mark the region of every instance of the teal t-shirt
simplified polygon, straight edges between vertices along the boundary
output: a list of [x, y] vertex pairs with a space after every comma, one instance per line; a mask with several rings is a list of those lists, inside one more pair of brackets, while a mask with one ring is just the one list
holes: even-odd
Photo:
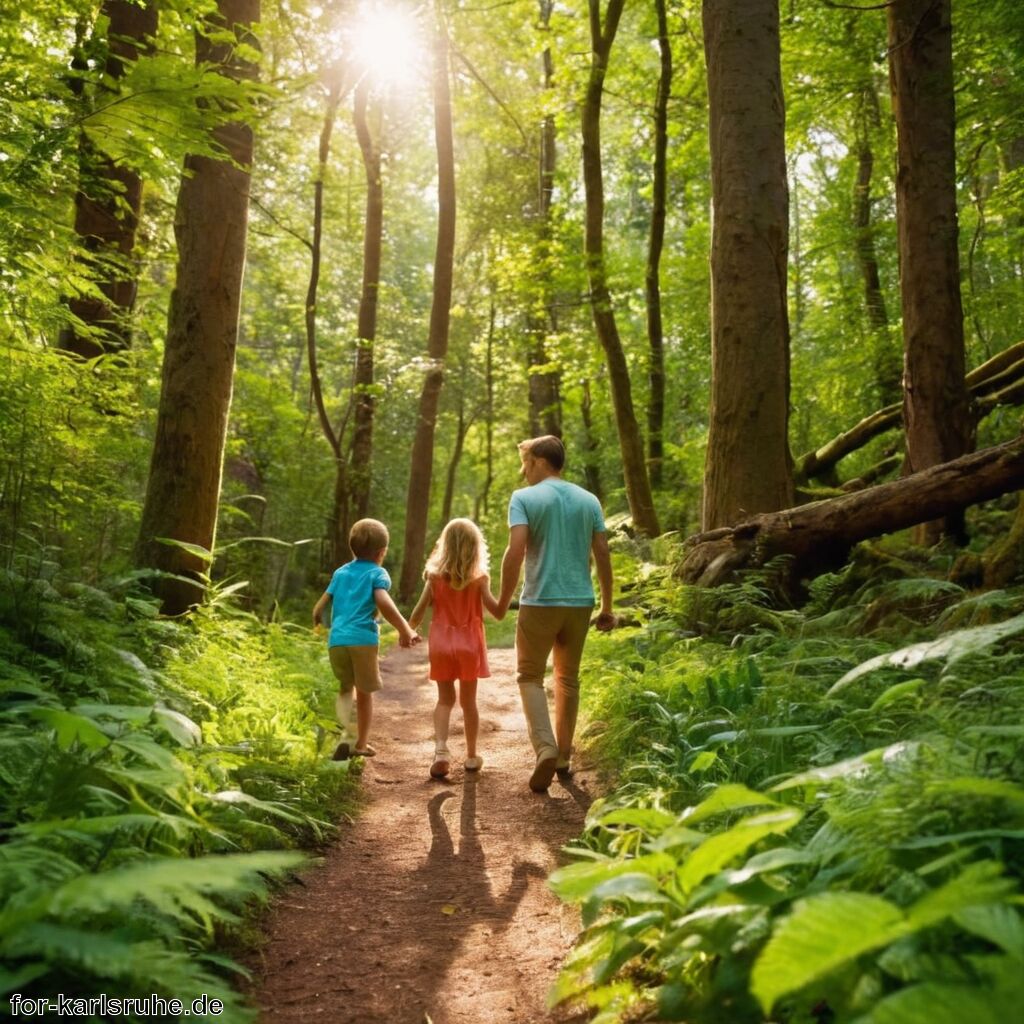
[[326, 590], [332, 600], [332, 615], [328, 641], [328, 647], [379, 644], [378, 610], [374, 598], [374, 590], [379, 589], [389, 590], [391, 586], [390, 574], [374, 561], [355, 559], [336, 570]]
[[556, 477], [550, 477], [534, 485], [513, 492], [509, 505], [508, 526], [526, 525], [529, 531], [525, 562], [525, 579], [520, 599], [522, 605], [591, 607], [596, 603], [590, 569], [590, 552], [594, 533], [606, 531], [600, 504], [595, 496], [585, 489]]

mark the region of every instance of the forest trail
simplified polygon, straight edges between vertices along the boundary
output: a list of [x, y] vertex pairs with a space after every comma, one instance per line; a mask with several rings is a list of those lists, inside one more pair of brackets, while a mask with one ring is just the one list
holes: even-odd
[[324, 860], [274, 904], [264, 921], [266, 941], [255, 959], [251, 997], [267, 1022], [305, 1021], [315, 1016], [335, 1024], [539, 1024], [573, 1019], [546, 1010], [546, 996], [578, 931], [577, 911], [561, 904], [546, 886], [546, 877], [560, 861], [560, 846], [581, 832], [594, 778], [581, 771], [565, 784], [556, 779], [547, 795], [533, 794], [526, 785], [533, 761], [514, 677], [514, 653], [497, 649], [489, 653], [492, 677], [479, 683], [481, 772], [475, 777], [464, 772], [461, 712], [457, 705], [452, 718], [453, 773], [443, 783], [429, 778], [432, 744], [431, 711], [437, 690], [428, 680], [425, 645], [409, 651], [394, 650], [382, 663], [384, 690], [376, 697], [372, 737], [379, 754], [366, 762], [362, 782], [366, 805], [325, 852]]

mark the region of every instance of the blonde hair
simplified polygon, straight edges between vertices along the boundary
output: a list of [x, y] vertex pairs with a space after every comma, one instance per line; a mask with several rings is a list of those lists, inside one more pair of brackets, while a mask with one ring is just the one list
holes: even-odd
[[358, 520], [351, 528], [349, 535], [349, 545], [354, 556], [359, 559], [371, 559], [388, 546], [389, 540], [389, 534], [385, 525], [378, 520], [367, 518]]
[[489, 572], [489, 555], [486, 542], [478, 526], [471, 519], [457, 518], [452, 520], [445, 526], [426, 563], [424, 577], [440, 576], [446, 578], [453, 589], [461, 590], [475, 579]]

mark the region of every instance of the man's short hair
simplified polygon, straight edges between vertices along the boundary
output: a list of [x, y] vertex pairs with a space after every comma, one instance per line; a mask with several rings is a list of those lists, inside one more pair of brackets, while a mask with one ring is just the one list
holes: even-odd
[[364, 518], [354, 523], [350, 530], [349, 537], [349, 544], [354, 556], [361, 559], [371, 559], [388, 546], [389, 540], [389, 534], [385, 525], [376, 519]]
[[520, 454], [528, 454], [537, 459], [544, 459], [556, 471], [561, 471], [565, 464], [566, 457], [564, 443], [556, 436], [550, 434], [539, 437], [522, 441], [518, 446]]

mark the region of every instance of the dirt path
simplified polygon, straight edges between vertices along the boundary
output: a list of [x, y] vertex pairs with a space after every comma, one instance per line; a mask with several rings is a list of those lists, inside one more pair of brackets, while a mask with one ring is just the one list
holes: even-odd
[[431, 711], [437, 690], [426, 678], [426, 654], [423, 649], [392, 652], [383, 663], [384, 690], [376, 699], [373, 738], [379, 756], [367, 761], [362, 783], [368, 805], [325, 854], [325, 859], [275, 905], [265, 921], [267, 940], [254, 967], [253, 1000], [261, 1007], [261, 1021], [305, 1021], [315, 1016], [340, 1024], [536, 1024], [567, 1019], [546, 1011], [546, 995], [577, 931], [576, 914], [548, 892], [545, 878], [560, 861], [560, 846], [580, 833], [593, 782], [584, 771], [565, 784], [556, 780], [547, 795], [532, 794], [526, 785], [533, 761], [514, 679], [513, 651], [491, 651], [492, 677], [480, 683], [482, 773], [475, 777], [464, 773], [461, 713], [456, 706], [452, 722], [453, 773], [444, 783], [430, 779]]

